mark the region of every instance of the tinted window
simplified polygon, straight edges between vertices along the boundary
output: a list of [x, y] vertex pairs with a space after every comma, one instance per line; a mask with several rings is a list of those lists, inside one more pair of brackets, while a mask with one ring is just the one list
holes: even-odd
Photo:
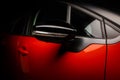
[[74, 8], [72, 8], [71, 15], [71, 23], [77, 30], [77, 35], [82, 36], [91, 37], [98, 38], [102, 38], [101, 27], [100, 21], [96, 19], [95, 19], [92, 17]]
[[28, 17], [26, 16], [27, 17], [22, 17], [16, 20], [15, 24], [13, 26], [12, 33], [15, 34], [24, 34], [26, 26], [27, 26]]
[[37, 18], [36, 24], [38, 25], [39, 24], [45, 24], [46, 22], [53, 21], [65, 21], [66, 23], [66, 17], [67, 13], [66, 15], [67, 11], [67, 5], [59, 3], [56, 3], [52, 4], [48, 4], [44, 6], [41, 7], [39, 14]]
[[105, 25], [107, 33], [107, 38], [114, 38], [120, 35], [120, 33], [114, 29], [110, 26], [106, 24]]

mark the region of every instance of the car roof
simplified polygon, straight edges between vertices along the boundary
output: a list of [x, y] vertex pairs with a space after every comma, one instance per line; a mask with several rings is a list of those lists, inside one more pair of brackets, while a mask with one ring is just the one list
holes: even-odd
[[[87, 3], [71, 3], [70, 1], [70, 4], [76, 5], [87, 9], [105, 18], [108, 20], [109, 20], [116, 24], [120, 26], [120, 14], [113, 11], [110, 11], [109, 9], [102, 7], [91, 4]], [[69, 2], [68, 1], [68, 3], [69, 3]]]
[[[59, 2], [71, 4], [75, 5], [86, 8], [87, 9], [98, 14], [103, 17], [107, 19], [120, 26], [120, 14], [114, 12], [107, 9], [108, 8], [104, 9], [106, 8], [96, 6], [92, 4], [84, 3], [80, 2], [82, 3], [78, 2], [68, 1], [58, 1], [50, 2], [52, 1], [48, 2], [47, 3], [49, 4], [56, 3], [54, 2]], [[46, 1], [45, 3], [46, 5]]]
[[120, 15], [109, 10], [101, 8], [94, 6], [88, 5], [84, 5], [84, 8], [85, 6], [88, 10], [89, 9], [102, 16], [105, 18], [106, 18], [113, 22], [118, 24], [119, 26], [120, 24]]

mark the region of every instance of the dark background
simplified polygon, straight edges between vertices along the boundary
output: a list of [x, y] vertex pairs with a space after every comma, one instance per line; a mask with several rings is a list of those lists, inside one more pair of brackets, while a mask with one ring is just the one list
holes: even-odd
[[[43, 2], [46, 3], [47, 1], [47, 3], [55, 1], [56, 0], [50, 0], [48, 1], [48, 0], [32, 1], [33, 0], [25, 1], [26, 0], [22, 1], [17, 0], [15, 1], [4, 1], [0, 3], [1, 7], [0, 5], [1, 10], [0, 8], [1, 11], [0, 12], [1, 13], [0, 18], [2, 23], [0, 27], [2, 30], [3, 26], [5, 28], [7, 28], [9, 24], [17, 18], [25, 14], [25, 13], [31, 11], [29, 10], [33, 10], [36, 9], [40, 4], [41, 6]], [[96, 5], [101, 7], [106, 8], [109, 10], [111, 10], [120, 14], [120, 7], [119, 0], [66, 0], [69, 1], [78, 3], [82, 2], [91, 4]]]
[[[2, 2], [0, 2], [0, 20], [1, 22], [0, 27], [0, 31], [4, 31], [2, 30], [5, 29], [9, 28], [9, 24], [15, 20], [19, 17], [20, 17], [26, 13], [37, 8], [40, 4], [41, 6], [43, 2], [44, 4], [45, 2], [49, 3], [50, 1], [52, 2], [51, 0], [47, 1], [48, 0], [40, 0], [39, 2], [37, 1], [33, 1], [31, 0], [27, 1], [23, 0], [25, 1], [21, 1], [15, 0], [17, 1], [10, 1], [12, 0], [6, 1], [5, 0]], [[119, 15], [120, 13], [120, 7], [119, 0], [71, 0], [73, 2], [73, 1], [77, 3], [79, 3], [83, 2], [91, 4], [102, 7], [107, 9], [118, 13]], [[6, 57], [1, 58], [4, 60], [5, 58]], [[69, 0], [67, 0], [69, 1], [71, 1]], [[0, 49], [2, 49], [1, 47]], [[2, 78], [1, 80], [3, 80]]]

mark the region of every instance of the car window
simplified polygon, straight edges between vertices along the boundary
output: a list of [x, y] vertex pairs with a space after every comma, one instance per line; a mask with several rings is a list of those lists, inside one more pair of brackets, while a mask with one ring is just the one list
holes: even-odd
[[85, 37], [83, 36], [87, 37], [100, 38], [102, 38], [101, 24], [100, 21], [90, 16], [85, 13], [84, 13], [81, 11], [74, 8], [72, 8], [71, 11], [71, 25], [73, 25], [77, 30], [77, 34], [78, 36], [82, 36]]
[[[39, 10], [39, 14], [36, 21], [35, 25], [44, 24], [47, 22], [52, 21], [62, 21], [66, 22], [67, 9], [67, 5], [65, 4], [57, 3], [55, 4], [49, 4], [46, 6], [41, 7], [40, 12]], [[54, 24], [56, 24], [55, 22]]]
[[95, 37], [98, 38], [102, 38], [102, 37], [101, 33], [102, 35], [101, 30], [100, 21], [96, 19], [95, 20], [90, 23], [90, 24], [85, 27], [86, 32], [85, 30], [85, 32], [89, 35], [90, 34]]
[[16, 20], [15, 23], [12, 28], [11, 33], [13, 34], [22, 35], [20, 34], [24, 35], [25, 29], [27, 25], [28, 17], [26, 16], [22, 17], [21, 17]]
[[111, 39], [116, 37], [120, 35], [120, 34], [117, 30], [113, 29], [110, 25], [106, 24], [105, 25], [107, 34], [107, 38]]

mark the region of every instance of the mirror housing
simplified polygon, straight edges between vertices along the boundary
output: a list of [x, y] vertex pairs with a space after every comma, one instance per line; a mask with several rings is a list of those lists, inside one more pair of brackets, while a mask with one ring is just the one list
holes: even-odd
[[65, 40], [69, 38], [73, 38], [73, 34], [74, 36], [76, 32], [76, 29], [72, 28], [70, 25], [66, 27], [66, 26], [51, 25], [45, 25], [47, 24], [43, 25], [36, 25], [32, 32], [32, 35], [36, 37], [37, 39], [47, 41], [48, 41], [52, 42], [50, 41], [55, 42], [60, 42]]

